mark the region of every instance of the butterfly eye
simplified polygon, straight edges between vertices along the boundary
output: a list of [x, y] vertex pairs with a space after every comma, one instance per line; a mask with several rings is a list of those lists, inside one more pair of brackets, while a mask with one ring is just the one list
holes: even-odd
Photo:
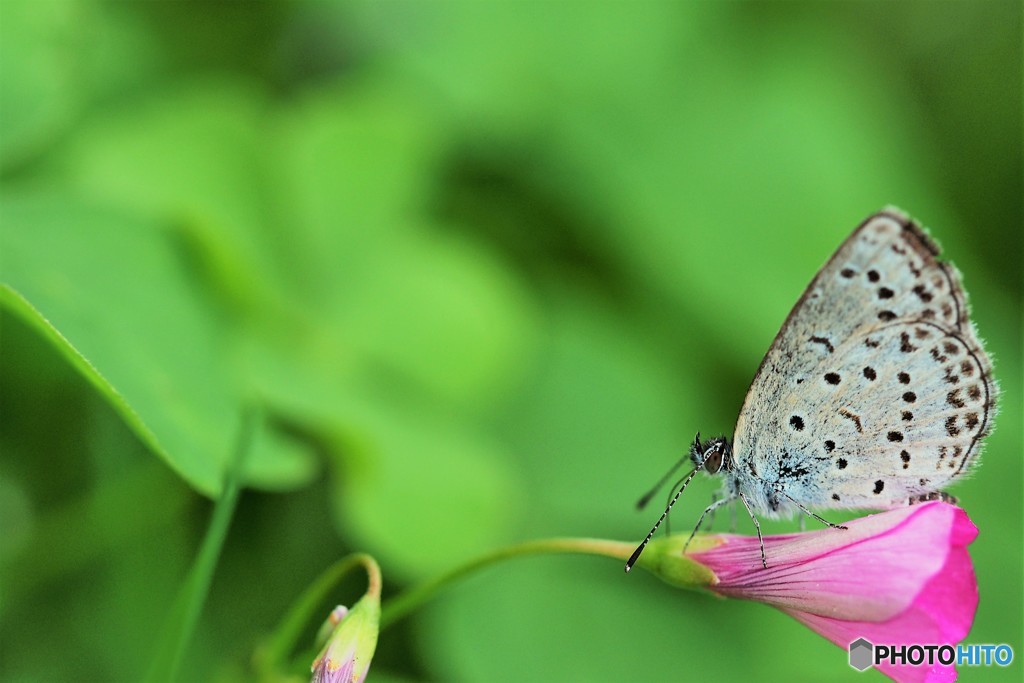
[[705, 451], [703, 461], [705, 470], [710, 474], [715, 474], [719, 472], [723, 463], [723, 446], [722, 442], [713, 442], [710, 447]]

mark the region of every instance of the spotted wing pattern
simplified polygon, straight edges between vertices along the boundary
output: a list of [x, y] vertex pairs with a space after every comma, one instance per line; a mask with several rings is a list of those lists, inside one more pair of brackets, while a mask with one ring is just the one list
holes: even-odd
[[991, 364], [970, 320], [959, 274], [951, 264], [938, 261], [939, 248], [919, 226], [893, 208], [872, 216], [856, 229], [818, 273], [788, 317], [764, 359], [748, 393], [736, 425], [733, 452], [735, 466], [749, 468], [770, 485], [808, 507], [886, 508], [906, 503], [910, 497], [936, 491], [967, 472], [992, 424], [997, 389], [991, 375]]

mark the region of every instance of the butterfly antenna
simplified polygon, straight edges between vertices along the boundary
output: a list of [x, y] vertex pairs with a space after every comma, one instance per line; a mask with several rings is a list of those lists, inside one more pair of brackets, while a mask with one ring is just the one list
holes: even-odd
[[639, 558], [642, 552], [667, 516], [672, 507], [700, 468], [699, 466], [693, 469], [685, 478], [682, 484], [654, 526], [643, 541], [632, 554], [625, 565], [625, 571], [628, 573]]
[[[687, 453], [662, 476], [654, 486], [643, 496], [637, 501], [636, 508], [642, 510], [665, 484], [671, 476], [683, 466], [686, 461], [692, 458], [691, 453]], [[699, 447], [700, 441], [699, 432], [696, 437], [696, 443]]]
[[686, 461], [690, 459], [689, 453], [683, 457], [666, 472], [651, 489], [638, 500], [636, 505], [637, 509], [644, 509], [650, 501], [664, 486], [671, 476], [683, 466]]

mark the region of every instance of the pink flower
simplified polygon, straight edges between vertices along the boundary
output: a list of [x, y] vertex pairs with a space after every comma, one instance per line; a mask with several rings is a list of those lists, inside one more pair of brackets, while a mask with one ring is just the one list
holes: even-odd
[[[967, 546], [977, 536], [977, 529], [962, 509], [942, 502], [933, 502], [872, 515], [846, 523], [848, 530], [823, 529], [815, 532], [764, 537], [768, 568], [762, 568], [758, 538], [732, 535], [705, 537], [719, 541], [713, 547], [693, 552], [688, 556], [710, 569], [718, 579], [707, 588], [725, 596], [755, 600], [775, 606], [844, 649], [861, 636], [874, 644], [948, 644], [954, 646], [966, 636], [972, 625], [978, 601], [978, 589]], [[950, 681], [956, 678], [955, 666], [878, 665], [879, 670], [897, 681]]]

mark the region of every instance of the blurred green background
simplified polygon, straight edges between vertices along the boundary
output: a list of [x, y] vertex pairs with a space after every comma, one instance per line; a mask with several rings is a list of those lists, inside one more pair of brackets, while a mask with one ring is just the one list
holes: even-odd
[[[365, 549], [382, 562], [387, 596], [476, 554], [516, 540], [565, 534], [639, 541], [656, 513], [634, 511], [635, 499], [686, 449], [695, 432], [730, 433], [752, 375], [785, 316], [819, 266], [866, 215], [892, 202], [925, 223], [961, 270], [1003, 388], [1000, 418], [975, 475], [954, 490], [981, 530], [973, 547], [982, 602], [968, 642], [1013, 644], [1014, 670], [966, 670], [962, 680], [1019, 679], [1022, 644], [1022, 180], [1021, 5], [1016, 2], [719, 2], [605, 3], [364, 2], [142, 3], [0, 1], [0, 263], [2, 270], [0, 458], [0, 676], [9, 681], [137, 680], [147, 669], [172, 602], [205, 531], [248, 396], [262, 396], [269, 409], [195, 641], [184, 666], [187, 680], [246, 681], [252, 651], [309, 581], [346, 552]], [[529, 558], [490, 568], [383, 635], [370, 674], [375, 681], [860, 680], [841, 650], [771, 608], [683, 593], [599, 558]], [[718, 484], [701, 477], [675, 507], [676, 528], [688, 528]]]

